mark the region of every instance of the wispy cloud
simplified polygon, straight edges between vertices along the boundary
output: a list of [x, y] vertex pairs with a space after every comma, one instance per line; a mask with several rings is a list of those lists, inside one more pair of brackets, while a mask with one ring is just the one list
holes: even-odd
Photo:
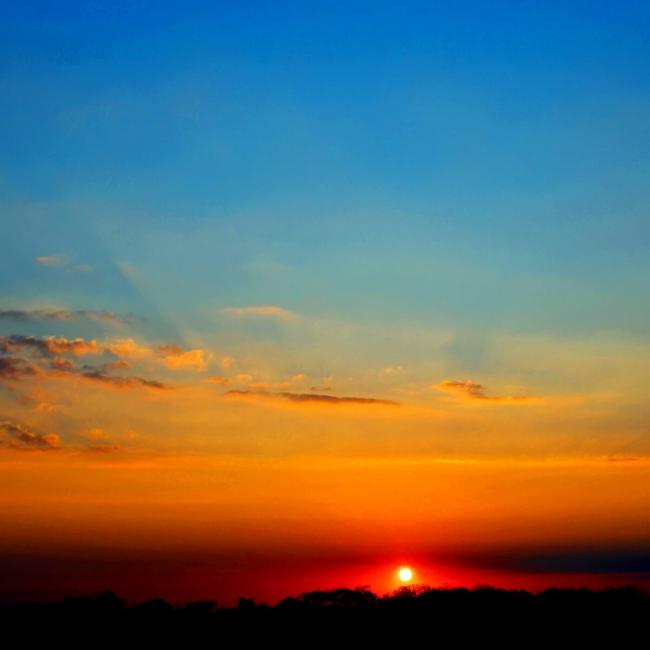
[[62, 309], [12, 309], [0, 310], [0, 320], [25, 321], [45, 320], [58, 321], [66, 321], [91, 320], [100, 323], [119, 325], [123, 325], [137, 320], [136, 317], [130, 314], [124, 316], [118, 315], [113, 312], [104, 310], [72, 310], [60, 308]]
[[56, 254], [49, 255], [43, 255], [34, 257], [34, 262], [39, 265], [49, 267], [55, 268], [59, 268], [65, 266], [67, 262], [64, 256]]
[[38, 265], [51, 268], [58, 268], [70, 272], [88, 273], [93, 269], [89, 264], [73, 264], [69, 262], [66, 256], [58, 254], [51, 254], [49, 255], [42, 255], [34, 257], [33, 260]]
[[129, 389], [143, 387], [158, 390], [170, 390], [171, 386], [160, 381], [136, 376], [113, 375], [108, 372], [114, 369], [123, 369], [122, 363], [116, 367], [114, 362], [97, 366], [84, 364], [80, 368], [67, 359], [56, 357], [50, 363], [51, 371], [48, 376], [63, 379], [79, 378], [117, 389]]
[[226, 393], [227, 397], [250, 399], [279, 399], [297, 403], [317, 403], [327, 405], [333, 405], [346, 404], [392, 406], [399, 406], [400, 403], [390, 400], [375, 398], [338, 396], [304, 393], [280, 392], [271, 392], [263, 390], [231, 390]]
[[455, 380], [447, 379], [433, 386], [438, 390], [458, 396], [467, 399], [487, 402], [506, 403], [526, 403], [539, 402], [541, 398], [524, 395], [512, 396], [500, 396], [487, 394], [485, 386], [479, 383], [469, 379], [463, 380]]
[[223, 308], [221, 311], [226, 314], [237, 317], [245, 317], [249, 316], [256, 317], [273, 317], [286, 319], [287, 318], [293, 318], [298, 317], [296, 313], [279, 306], [271, 305], [263, 305], [261, 306], [231, 307]]
[[158, 390], [170, 390], [171, 386], [157, 380], [151, 380], [136, 376], [113, 376], [108, 374], [102, 369], [89, 369], [86, 367], [77, 375], [83, 378], [98, 383], [110, 386], [117, 389], [128, 389], [142, 387]]

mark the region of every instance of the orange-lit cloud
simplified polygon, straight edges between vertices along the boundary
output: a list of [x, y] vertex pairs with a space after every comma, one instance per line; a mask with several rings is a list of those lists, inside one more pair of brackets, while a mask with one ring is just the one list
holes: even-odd
[[85, 339], [81, 337], [71, 339], [61, 336], [45, 336], [41, 337], [20, 335], [0, 336], [0, 352], [12, 352], [20, 350], [30, 350], [44, 356], [67, 354], [75, 356], [98, 355], [108, 353], [120, 357], [139, 359], [149, 356], [154, 352], [148, 346], [139, 344], [132, 338], [122, 338], [100, 342], [94, 339]]
[[487, 395], [486, 389], [483, 385], [468, 379], [469, 380], [444, 380], [433, 387], [439, 390], [456, 395], [467, 399], [492, 402], [516, 402], [514, 403], [538, 402], [539, 398], [528, 396], [501, 396]]
[[[165, 390], [172, 389], [169, 385], [157, 380], [148, 379], [137, 376], [115, 376], [107, 372], [114, 367], [115, 363], [103, 364], [99, 366], [85, 365], [79, 367], [74, 365], [70, 360], [59, 357], [56, 357], [50, 361], [50, 371], [48, 377], [61, 380], [67, 380], [77, 378], [88, 380], [96, 383], [118, 389], [127, 389], [143, 387], [159, 390]], [[0, 357], [0, 363], [4, 360]]]
[[38, 368], [34, 366], [24, 359], [16, 357], [0, 357], [0, 380], [16, 381], [25, 376], [33, 376], [39, 373]]
[[108, 453], [124, 450], [121, 446], [110, 442], [102, 430], [98, 428], [87, 431], [81, 435], [89, 440], [91, 444], [79, 445], [62, 445], [61, 437], [54, 433], [39, 433], [34, 429], [23, 424], [12, 420], [0, 420], [0, 448], [22, 451], [32, 451], [39, 450], [44, 451], [77, 452]]
[[[154, 354], [154, 350], [148, 346], [139, 343], [132, 338], [123, 338], [99, 342], [94, 339], [77, 338], [73, 339], [51, 336], [40, 337], [19, 335], [13, 335], [8, 337], [0, 337], [0, 352], [11, 352], [28, 349], [44, 356], [67, 354], [75, 356], [110, 354], [118, 357], [137, 360], [149, 357]], [[179, 346], [172, 344], [159, 346], [157, 351], [165, 366], [172, 369], [190, 367], [198, 371], [206, 370], [207, 364], [206, 353], [201, 349], [195, 349], [184, 352]], [[127, 362], [116, 361], [104, 367], [120, 368], [129, 367]], [[53, 362], [55, 366], [64, 362], [58, 359]]]
[[191, 368], [199, 372], [205, 371], [207, 367], [207, 359], [204, 350], [200, 349], [194, 349], [183, 352], [181, 348], [174, 344], [160, 345], [158, 350], [162, 357], [164, 363], [169, 369]]
[[[33, 353], [29, 359], [13, 356], [0, 356], [0, 380], [17, 381], [22, 378], [43, 375], [56, 379], [71, 379], [76, 377], [119, 389], [143, 387], [161, 390], [171, 388], [166, 383], [153, 379], [149, 379], [138, 376], [113, 376], [110, 371], [130, 368], [129, 362], [119, 359], [101, 364], [77, 366], [71, 359], [63, 355], [79, 356], [110, 354], [138, 359], [151, 354], [151, 349], [137, 343], [132, 339], [119, 339], [102, 344], [94, 340], [79, 338], [72, 339], [51, 336], [41, 337], [14, 335], [9, 337], [0, 337], [0, 353], [6, 354], [21, 350]], [[187, 364], [203, 367], [202, 355], [196, 357], [192, 354], [181, 353], [179, 365]]]
[[62, 337], [49, 336], [41, 337], [17, 335], [13, 335], [8, 337], [0, 337], [0, 352], [11, 352], [26, 349], [31, 349], [41, 354], [48, 356], [54, 354], [70, 354], [75, 356], [94, 355], [102, 353], [102, 348], [98, 342], [94, 339], [90, 340], [81, 338], [69, 339]]
[[123, 359], [119, 359], [112, 362], [107, 363], [102, 365], [102, 368], [109, 370], [119, 370], [128, 369], [132, 366], [129, 362]]
[[68, 359], [61, 357], [56, 357], [51, 360], [50, 364], [51, 368], [55, 370], [66, 371], [72, 371], [75, 369], [75, 365]]
[[149, 347], [138, 344], [133, 338], [125, 338], [107, 342], [105, 347], [107, 351], [119, 357], [124, 357], [138, 359], [146, 357], [152, 354], [152, 351]]
[[51, 450], [58, 449], [60, 444], [60, 437], [56, 434], [39, 434], [23, 425], [9, 420], [0, 421], [0, 431], [3, 435], [4, 439], [0, 439], [6, 446], [19, 449], [38, 449]]
[[316, 403], [328, 405], [347, 404], [371, 405], [398, 406], [400, 403], [390, 400], [376, 398], [354, 397], [350, 397], [304, 393], [278, 392], [271, 392], [263, 390], [231, 390], [226, 393], [227, 396], [237, 398], [264, 399], [280, 399], [298, 403]]

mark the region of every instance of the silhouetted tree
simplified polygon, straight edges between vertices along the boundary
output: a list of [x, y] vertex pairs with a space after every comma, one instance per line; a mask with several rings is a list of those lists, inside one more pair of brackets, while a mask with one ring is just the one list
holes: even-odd
[[237, 608], [243, 610], [248, 610], [253, 609], [257, 606], [254, 598], [245, 597], [239, 596], [238, 601]]

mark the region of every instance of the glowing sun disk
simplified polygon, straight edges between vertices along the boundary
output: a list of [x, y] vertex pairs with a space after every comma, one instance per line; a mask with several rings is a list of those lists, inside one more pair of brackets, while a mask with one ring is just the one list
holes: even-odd
[[398, 576], [400, 580], [405, 583], [411, 581], [413, 577], [413, 571], [408, 567], [403, 567], [398, 570]]

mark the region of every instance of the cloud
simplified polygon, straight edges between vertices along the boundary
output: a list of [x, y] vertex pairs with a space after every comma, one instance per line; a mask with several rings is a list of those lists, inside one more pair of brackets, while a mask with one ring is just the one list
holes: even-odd
[[[157, 352], [162, 358], [164, 364], [169, 368], [192, 367], [198, 370], [205, 370], [207, 363], [206, 352], [201, 349], [185, 351], [175, 344], [162, 345], [156, 350], [137, 342], [132, 338], [125, 338], [103, 341], [81, 338], [69, 339], [64, 337], [46, 336], [42, 337], [19, 335], [11, 336], [0, 336], [0, 352], [12, 352], [27, 348], [45, 356], [68, 354], [76, 356], [110, 354], [120, 358], [140, 359], [151, 356]], [[128, 367], [128, 362], [114, 361], [114, 367]]]
[[441, 391], [456, 392], [478, 399], [485, 399], [485, 390], [484, 386], [471, 380], [444, 380], [435, 386]]
[[496, 396], [487, 394], [485, 386], [470, 379], [464, 380], [452, 380], [446, 379], [432, 387], [438, 390], [471, 400], [475, 400], [488, 402], [511, 403], [539, 402], [539, 398], [528, 396]]
[[125, 357], [137, 359], [143, 358], [152, 354], [152, 351], [149, 347], [138, 344], [133, 338], [124, 338], [111, 341], [105, 344], [105, 349], [116, 356], [121, 357]]
[[0, 380], [7, 380], [14, 381], [26, 376], [34, 376], [39, 374], [39, 370], [24, 359], [16, 357], [0, 357]]
[[0, 310], [0, 320], [26, 321], [41, 320], [66, 321], [91, 320], [100, 323], [123, 325], [131, 322], [137, 319], [132, 315], [120, 316], [112, 312], [103, 310], [80, 310], [58, 309], [43, 309], [21, 310], [12, 309], [14, 310]]
[[158, 352], [163, 356], [178, 356], [184, 353], [183, 352], [182, 348], [175, 344], [171, 343], [169, 344], [163, 344], [158, 347]]
[[38, 256], [34, 257], [34, 262], [42, 266], [57, 268], [64, 267], [67, 263], [65, 257], [61, 255], [54, 254], [52, 255], [46, 255]]
[[297, 315], [291, 311], [281, 307], [272, 305], [261, 305], [263, 306], [231, 307], [223, 308], [222, 312], [235, 317], [248, 317], [246, 316], [261, 317], [293, 318]]
[[159, 390], [168, 390], [172, 387], [157, 380], [151, 380], [136, 376], [112, 376], [105, 373], [102, 368], [90, 369], [86, 365], [83, 371], [76, 375], [91, 381], [110, 386], [117, 389], [127, 389], [143, 387]]
[[0, 421], [0, 430], [8, 440], [3, 441], [9, 446], [13, 448], [26, 449], [35, 449], [54, 450], [60, 448], [60, 436], [56, 434], [40, 434], [33, 431], [23, 425], [8, 420]]
[[27, 348], [34, 350], [45, 356], [49, 356], [61, 354], [71, 354], [75, 356], [81, 356], [91, 354], [102, 354], [102, 349], [97, 341], [80, 338], [72, 339], [68, 339], [64, 337], [56, 337], [52, 336], [40, 337], [17, 335], [13, 335], [8, 337], [0, 337], [0, 352], [11, 352]]
[[103, 364], [100, 366], [84, 365], [80, 368], [69, 363], [67, 364], [59, 364], [52, 367], [54, 374], [49, 375], [62, 379], [76, 377], [118, 389], [127, 389], [143, 387], [159, 390], [167, 390], [172, 388], [172, 387], [157, 380], [146, 379], [138, 376], [114, 376], [107, 373], [107, 369], [113, 364]]
[[172, 388], [160, 381], [147, 379], [137, 376], [112, 376], [109, 371], [126, 369], [130, 367], [129, 363], [121, 359], [98, 365], [84, 365], [80, 368], [70, 359], [61, 355], [83, 356], [109, 353], [119, 355], [139, 357], [151, 353], [150, 349], [140, 345], [131, 339], [122, 339], [104, 344], [80, 338], [72, 339], [61, 337], [39, 337], [15, 335], [8, 337], [0, 337], [0, 352], [5, 354], [25, 349], [30, 350], [37, 355], [29, 360], [13, 356], [0, 356], [0, 380], [17, 380], [23, 377], [41, 374], [61, 379], [78, 377], [120, 389], [144, 387], [162, 390]]
[[297, 403], [318, 403], [328, 405], [348, 404], [369, 405], [399, 406], [399, 403], [395, 401], [375, 398], [353, 397], [347, 397], [328, 395], [324, 395], [305, 393], [277, 392], [270, 392], [263, 390], [231, 390], [226, 393], [227, 396], [237, 398], [264, 399], [282, 399]]
[[163, 359], [163, 363], [170, 369], [191, 368], [199, 372], [205, 371], [207, 367], [207, 360], [204, 350], [200, 349], [195, 349], [184, 352], [178, 345], [172, 344], [168, 344], [159, 346], [158, 350]]
[[62, 357], [55, 357], [50, 363], [50, 367], [55, 370], [70, 372], [75, 370], [75, 366], [73, 362], [69, 360]]
[[60, 268], [70, 272], [77, 272], [86, 273], [91, 271], [92, 267], [87, 264], [70, 264], [65, 256], [57, 254], [50, 255], [43, 255], [34, 257], [33, 260], [36, 264], [51, 268]]
[[118, 370], [128, 369], [132, 366], [127, 360], [120, 359], [107, 363], [101, 365], [102, 369], [107, 370]]
[[124, 450], [121, 446], [106, 441], [103, 436], [85, 436], [92, 440], [91, 444], [75, 446], [67, 445], [64, 448], [61, 444], [61, 437], [54, 433], [39, 433], [24, 425], [11, 420], [0, 420], [0, 447], [8, 447], [15, 450], [30, 451], [40, 450], [45, 451], [59, 451], [63, 450], [96, 453], [110, 453]]

